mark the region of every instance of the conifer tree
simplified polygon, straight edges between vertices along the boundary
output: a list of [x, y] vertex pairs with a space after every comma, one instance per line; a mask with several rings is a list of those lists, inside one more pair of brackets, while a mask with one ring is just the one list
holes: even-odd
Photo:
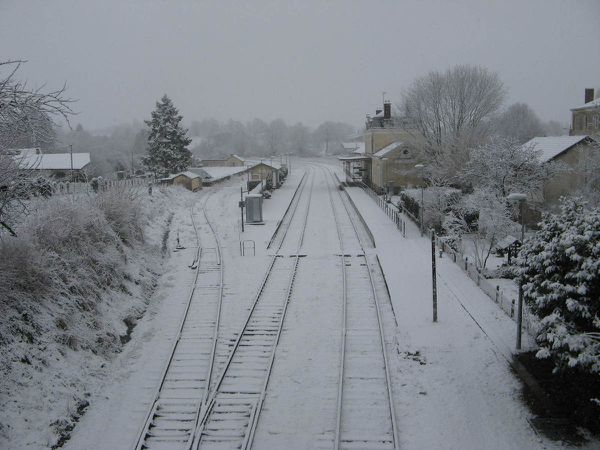
[[144, 122], [149, 127], [148, 144], [148, 156], [143, 158], [143, 164], [158, 176], [166, 176], [170, 173], [177, 173], [185, 170], [191, 165], [191, 152], [186, 147], [191, 143], [191, 139], [187, 137], [187, 130], [182, 128], [180, 124], [182, 117], [168, 96], [164, 95], [160, 101], [156, 103], [156, 108], [151, 114], [151, 119]]

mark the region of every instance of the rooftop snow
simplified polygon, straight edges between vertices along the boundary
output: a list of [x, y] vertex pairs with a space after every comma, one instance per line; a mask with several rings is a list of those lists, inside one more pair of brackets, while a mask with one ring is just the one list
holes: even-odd
[[247, 170], [247, 167], [243, 166], [237, 166], [233, 167], [203, 167], [203, 170], [211, 176], [210, 182], [223, 178], [243, 172]]
[[202, 178], [205, 179], [211, 178], [211, 176], [205, 169], [205, 168], [198, 167], [196, 168], [192, 167], [187, 170], [198, 175]]
[[599, 97], [595, 99], [578, 107], [570, 109], [572, 110], [570, 111], [579, 110], [590, 109], [595, 108], [599, 108], [600, 106], [600, 97]]
[[529, 146], [533, 146], [535, 150], [542, 152], [540, 156], [543, 162], [549, 161], [576, 144], [588, 137], [585, 135], [580, 135], [578, 136], [564, 136], [542, 137], [536, 137], [525, 143], [522, 147]]
[[375, 157], [380, 158], [387, 156], [389, 153], [395, 150], [403, 144], [403, 142], [401, 141], [395, 141], [377, 152], [374, 155]]
[[24, 156], [15, 158], [20, 168], [26, 169], [47, 170], [69, 170], [71, 169], [78, 170], [82, 169], [90, 163], [90, 153], [72, 153], [72, 167], [71, 164], [71, 153], [59, 153], [57, 154], [27, 154]]
[[365, 152], [365, 143], [363, 142], [344, 142], [346, 143], [342, 143], [344, 150], [351, 151], [352, 153], [359, 154], [364, 154]]

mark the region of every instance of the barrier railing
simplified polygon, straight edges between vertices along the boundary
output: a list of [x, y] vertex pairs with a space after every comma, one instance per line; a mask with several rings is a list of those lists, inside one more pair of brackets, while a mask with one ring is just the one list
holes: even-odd
[[[60, 182], [56, 182], [53, 186], [55, 195], [77, 194], [95, 192], [91, 182]], [[129, 178], [131, 179], [117, 180], [104, 180], [97, 185], [97, 191], [100, 192], [118, 188], [126, 187], [143, 186], [147, 185], [150, 179], [140, 178]]]

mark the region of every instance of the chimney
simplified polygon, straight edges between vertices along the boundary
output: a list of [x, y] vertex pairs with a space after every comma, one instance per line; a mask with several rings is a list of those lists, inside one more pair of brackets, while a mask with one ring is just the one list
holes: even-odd
[[391, 119], [391, 105], [390, 101], [385, 101], [384, 104], [384, 119]]
[[594, 100], [594, 89], [592, 88], [586, 88], [585, 91], [585, 102], [583, 103], [588, 103]]

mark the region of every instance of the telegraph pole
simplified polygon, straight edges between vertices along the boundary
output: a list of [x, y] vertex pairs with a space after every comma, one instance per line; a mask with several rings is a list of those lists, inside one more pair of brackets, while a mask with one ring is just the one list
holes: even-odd
[[73, 157], [72, 144], [69, 145], [70, 151], [70, 177], [72, 183], [73, 181]]
[[243, 192], [243, 188], [241, 185], [240, 190], [240, 200], [239, 204], [241, 213], [241, 228], [242, 234], [244, 231], [244, 207]]
[[433, 310], [433, 322], [438, 322], [437, 299], [437, 294], [436, 271], [435, 246], [435, 231], [432, 227], [431, 232], [431, 237], [432, 271], [432, 288]]

